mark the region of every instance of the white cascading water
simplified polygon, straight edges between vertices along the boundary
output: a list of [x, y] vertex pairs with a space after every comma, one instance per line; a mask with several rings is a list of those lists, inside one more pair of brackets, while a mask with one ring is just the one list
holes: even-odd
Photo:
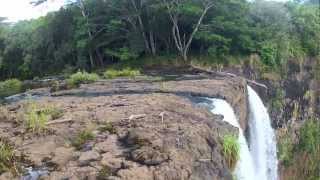
[[240, 145], [240, 158], [236, 166], [235, 170], [235, 174], [237, 178], [237, 180], [255, 180], [254, 167], [253, 161], [251, 156], [247, 142], [242, 129], [241, 128], [231, 105], [224, 100], [218, 99], [209, 99], [211, 100], [214, 107], [211, 111], [214, 114], [223, 115], [223, 120], [238, 128], [239, 128], [239, 133], [238, 142]]
[[238, 121], [231, 105], [224, 100], [218, 99], [208, 99], [211, 101], [214, 108], [210, 110], [214, 114], [218, 114], [224, 116], [223, 120], [238, 128], [239, 128], [239, 134], [238, 141], [240, 145], [240, 158], [238, 162], [234, 173], [238, 180], [277, 180], [277, 165], [276, 146], [276, 142], [274, 132], [271, 126], [270, 119], [267, 111], [263, 104], [262, 100], [252, 88], [248, 86], [249, 107], [250, 111], [249, 124], [250, 140], [250, 144], [249, 146], [243, 132]]
[[255, 166], [255, 170], [257, 178], [255, 179], [264, 180], [278, 180], [277, 172], [278, 168], [276, 143], [276, 138], [273, 130], [271, 126], [269, 115], [262, 101], [256, 92], [249, 86], [247, 87], [248, 91], [249, 106], [250, 112], [249, 117], [250, 149]]

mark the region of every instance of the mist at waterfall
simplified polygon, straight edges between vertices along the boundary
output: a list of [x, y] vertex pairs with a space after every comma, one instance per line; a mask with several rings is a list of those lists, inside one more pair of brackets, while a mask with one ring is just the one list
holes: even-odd
[[236, 116], [233, 109], [229, 103], [224, 100], [220, 99], [209, 99], [212, 104], [211, 112], [214, 114], [223, 115], [223, 120], [238, 128], [239, 128], [239, 133], [238, 142], [240, 146], [240, 158], [236, 166], [234, 173], [238, 180], [277, 180], [277, 166], [276, 145], [276, 141], [273, 129], [272, 130], [270, 119], [267, 110], [264, 105], [262, 101], [258, 95], [252, 88], [248, 86], [249, 112], [248, 126], [250, 135], [249, 141], [248, 142]]

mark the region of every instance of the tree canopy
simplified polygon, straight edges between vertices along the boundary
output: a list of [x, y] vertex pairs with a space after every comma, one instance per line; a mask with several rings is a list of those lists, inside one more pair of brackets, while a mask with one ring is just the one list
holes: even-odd
[[[4, 18], [0, 18], [0, 78], [31, 78], [37, 76], [42, 76], [59, 72], [66, 68], [71, 67], [82, 69], [90, 69], [104, 66], [112, 63], [132, 60], [145, 56], [177, 55], [188, 61], [189, 55], [198, 55], [219, 58], [227, 56], [258, 54], [266, 65], [276, 67], [290, 58], [296, 58], [302, 56], [320, 56], [320, 18], [319, 5], [314, 1], [279, 2], [259, 0], [251, 2], [244, 0], [76, 0], [63, 7], [59, 11], [50, 13], [43, 17], [28, 21], [23, 21], [13, 24], [7, 24], [3, 23]], [[34, 1], [35, 5], [45, 1]]]

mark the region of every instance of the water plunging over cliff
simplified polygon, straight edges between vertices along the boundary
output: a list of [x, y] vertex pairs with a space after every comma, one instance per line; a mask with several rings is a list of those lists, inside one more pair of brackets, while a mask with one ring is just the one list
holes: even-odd
[[217, 114], [222, 115], [224, 116], [223, 120], [229, 123], [234, 126], [239, 128], [239, 133], [238, 142], [240, 145], [240, 159], [236, 165], [235, 174], [237, 178], [237, 180], [256, 180], [255, 175], [254, 166], [251, 154], [250, 153], [248, 145], [242, 129], [241, 128], [231, 105], [226, 102], [225, 100], [217, 99], [209, 99], [211, 100], [214, 107], [211, 111], [213, 114]]
[[248, 123], [249, 124], [250, 140], [249, 146], [243, 131], [240, 126], [232, 107], [226, 101], [219, 99], [210, 99], [214, 107], [211, 112], [215, 114], [219, 114], [224, 116], [223, 120], [229, 123], [234, 126], [239, 128], [239, 136], [238, 141], [240, 145], [240, 159], [238, 162], [234, 173], [238, 180], [277, 180], [277, 167], [276, 146], [276, 142], [274, 132], [271, 126], [270, 119], [267, 111], [263, 104], [262, 100], [252, 88], [248, 86], [248, 91], [249, 107], [250, 111]]
[[262, 180], [277, 180], [277, 167], [278, 161], [277, 163], [276, 146], [276, 140], [273, 128], [272, 130], [270, 119], [267, 110], [264, 105], [262, 101], [256, 92], [252, 88], [248, 86], [248, 91], [249, 107], [250, 111], [249, 116], [249, 120], [248, 125], [249, 123], [250, 141], [249, 139], [250, 145], [250, 149], [254, 163], [255, 170], [257, 179]]

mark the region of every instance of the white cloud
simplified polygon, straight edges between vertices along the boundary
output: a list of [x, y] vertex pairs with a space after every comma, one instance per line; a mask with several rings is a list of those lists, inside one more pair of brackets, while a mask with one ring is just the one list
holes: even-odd
[[48, 12], [57, 10], [64, 4], [64, 0], [49, 0], [45, 3], [36, 7], [35, 7], [29, 3], [33, 0], [0, 0], [0, 17], [7, 17], [9, 21], [13, 21], [14, 22], [20, 20], [36, 18], [44, 15]]

